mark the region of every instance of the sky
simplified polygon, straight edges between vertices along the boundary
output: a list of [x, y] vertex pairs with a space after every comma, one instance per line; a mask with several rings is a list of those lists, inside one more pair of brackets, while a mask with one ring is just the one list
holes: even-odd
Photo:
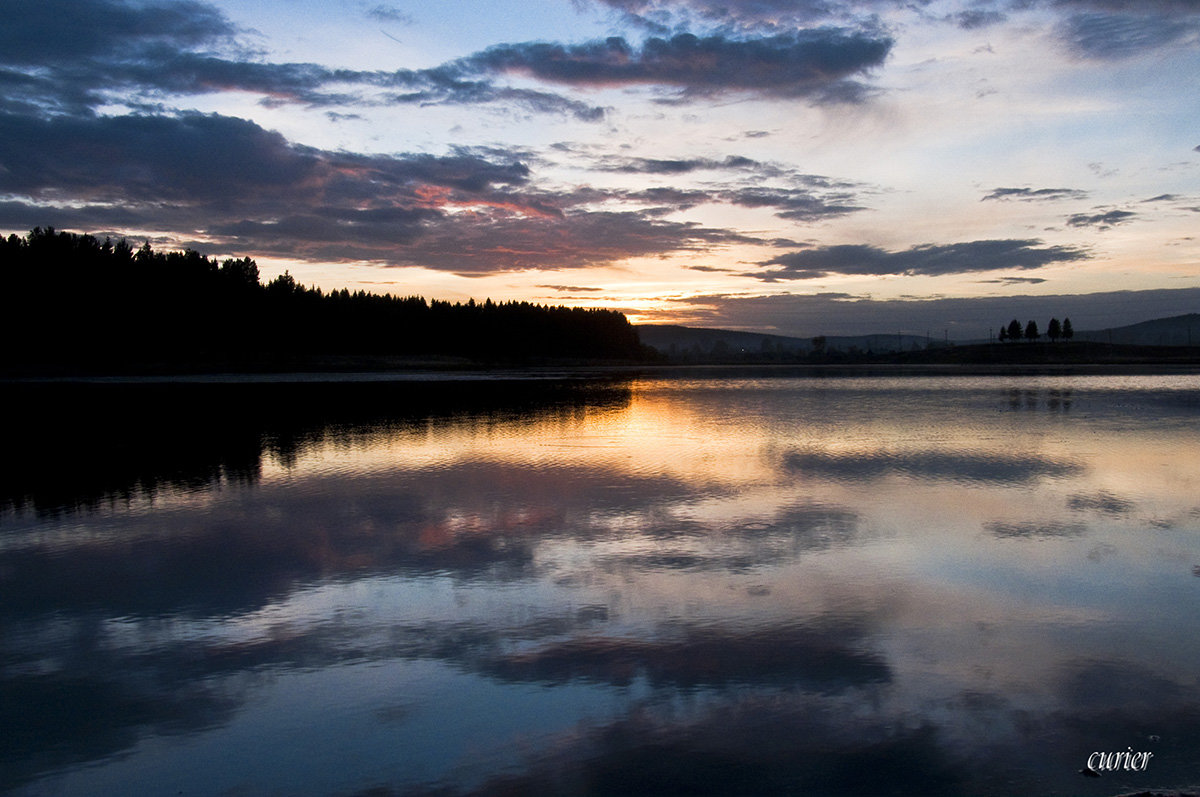
[[676, 323], [802, 336], [905, 332], [962, 340], [988, 337], [1010, 319], [1070, 317], [1076, 329], [1106, 328], [1200, 309], [1200, 0], [524, 0], [518, 2], [343, 0], [5, 0], [0, 13], [0, 231], [21, 234], [39, 226], [257, 260], [264, 278], [288, 271], [302, 284], [461, 301], [485, 298], [618, 309], [636, 323]]

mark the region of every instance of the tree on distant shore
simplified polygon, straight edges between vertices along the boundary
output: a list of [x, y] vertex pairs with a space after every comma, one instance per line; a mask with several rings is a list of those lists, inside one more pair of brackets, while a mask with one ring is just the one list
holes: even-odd
[[1069, 318], [1064, 318], [1062, 324], [1061, 333], [1063, 338], [1068, 341], [1072, 339], [1074, 334], [1073, 328]]
[[1035, 320], [1029, 320], [1025, 328], [1024, 333], [1025, 340], [1036, 341], [1040, 336], [1039, 330]]
[[1016, 341], [1017, 340], [1021, 340], [1023, 336], [1022, 328], [1018, 320], [1014, 319], [1009, 324], [1007, 329], [1008, 339]]
[[1051, 318], [1046, 333], [1052, 342], [1056, 342], [1062, 333], [1062, 329], [1061, 324], [1057, 318]]

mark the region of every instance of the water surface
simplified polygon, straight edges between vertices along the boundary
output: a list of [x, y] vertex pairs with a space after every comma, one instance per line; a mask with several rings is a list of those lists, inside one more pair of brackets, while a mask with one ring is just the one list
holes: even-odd
[[[0, 497], [0, 791], [30, 795], [225, 794], [511, 794], [1100, 795], [1200, 783], [1200, 378], [1195, 376], [1027, 376], [676, 378], [316, 385], [55, 385], [18, 391]], [[1080, 775], [1092, 751], [1153, 751], [1145, 771]]]

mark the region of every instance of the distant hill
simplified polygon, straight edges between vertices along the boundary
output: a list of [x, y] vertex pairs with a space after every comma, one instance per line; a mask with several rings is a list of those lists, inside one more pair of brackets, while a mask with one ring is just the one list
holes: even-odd
[[[642, 343], [655, 349], [672, 361], [701, 362], [794, 360], [840, 354], [858, 356], [921, 351], [955, 345], [985, 344], [989, 341], [950, 341], [922, 336], [883, 333], [857, 336], [823, 336], [823, 352], [812, 339], [733, 330], [698, 328], [673, 325], [638, 325], [636, 329]], [[1152, 320], [1113, 329], [1076, 331], [1072, 341], [1103, 343], [1132, 346], [1200, 346], [1200, 314], [1191, 314]], [[1029, 345], [1021, 341], [1004, 345], [1013, 346]]]
[[1200, 345], [1200, 314], [1193, 313], [1173, 317], [1151, 320], [1127, 326], [1103, 330], [1092, 330], [1075, 333], [1074, 340], [1133, 345], [1156, 346], [1179, 346]]
[[[739, 357], [766, 355], [804, 356], [815, 351], [814, 338], [793, 337], [733, 330], [698, 328], [673, 325], [636, 325], [641, 342], [670, 357], [690, 356], [707, 358], [715, 356]], [[856, 336], [824, 336], [824, 348], [829, 351], [893, 352], [899, 350], [925, 349], [929, 345], [944, 345], [941, 341], [920, 336], [893, 333]]]

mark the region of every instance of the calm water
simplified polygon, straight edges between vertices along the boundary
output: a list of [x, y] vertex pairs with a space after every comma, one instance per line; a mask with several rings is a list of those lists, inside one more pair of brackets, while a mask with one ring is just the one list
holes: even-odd
[[[1102, 795], [1200, 782], [1200, 376], [676, 379], [435, 385], [101, 386], [24, 390], [8, 426], [0, 510], [0, 792], [54, 795], [435, 795], [500, 794]], [[1093, 751], [1153, 752], [1143, 771], [1079, 774]]]

